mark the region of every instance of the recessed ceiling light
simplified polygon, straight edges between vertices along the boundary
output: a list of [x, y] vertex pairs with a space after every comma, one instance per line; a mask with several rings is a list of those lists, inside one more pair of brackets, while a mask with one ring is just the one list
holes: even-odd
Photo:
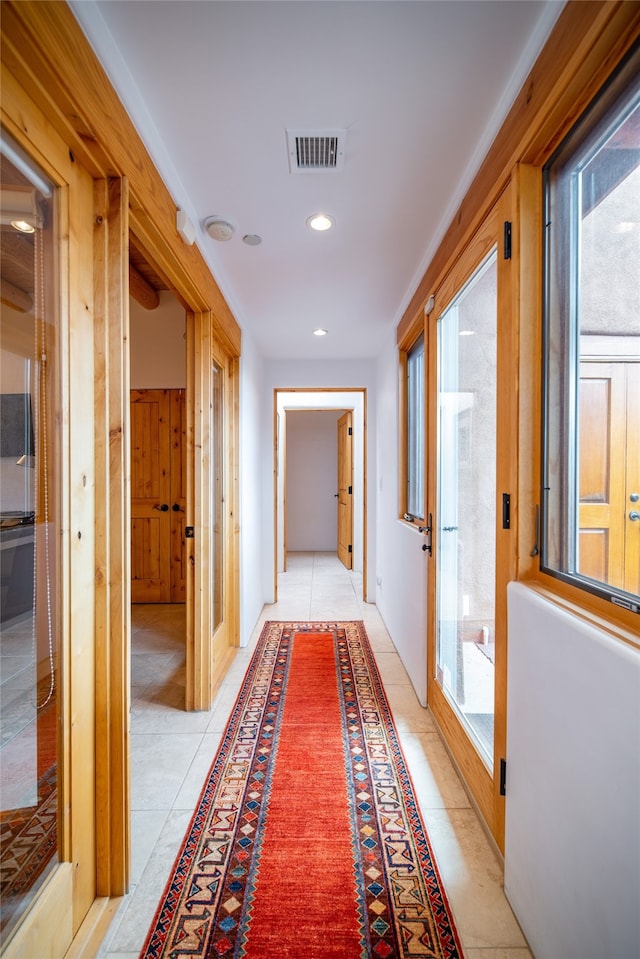
[[307, 225], [313, 230], [318, 231], [327, 231], [334, 225], [334, 221], [332, 217], [323, 213], [319, 213], [313, 215], [306, 220]]
[[262, 239], [259, 235], [255, 234], [247, 234], [242, 237], [243, 242], [247, 245], [252, 246], [256, 246], [261, 244]]
[[12, 227], [20, 232], [30, 234], [35, 232], [35, 228], [32, 224], [25, 220], [12, 220], [11, 223]]
[[326, 329], [322, 328], [318, 328], [313, 331], [314, 335], [319, 336], [324, 336], [326, 335], [328, 331]]

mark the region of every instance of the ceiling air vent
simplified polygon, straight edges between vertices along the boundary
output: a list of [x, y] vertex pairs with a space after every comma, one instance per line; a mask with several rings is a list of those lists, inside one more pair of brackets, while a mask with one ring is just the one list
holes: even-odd
[[309, 173], [318, 172], [339, 171], [343, 168], [346, 130], [313, 131], [309, 130], [287, 130], [287, 142], [290, 173]]

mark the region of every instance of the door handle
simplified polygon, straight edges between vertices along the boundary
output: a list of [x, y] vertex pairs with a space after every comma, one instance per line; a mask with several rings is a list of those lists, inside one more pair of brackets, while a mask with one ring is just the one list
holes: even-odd
[[183, 511], [178, 503], [174, 503], [172, 506], [172, 510], [175, 512], [179, 512]]
[[632, 492], [629, 496], [629, 500], [633, 503], [639, 502], [640, 498], [640, 494], [636, 492]]
[[629, 519], [632, 521], [639, 521], [640, 519], [640, 512], [636, 510], [632, 510], [629, 514]]
[[427, 534], [427, 540], [422, 546], [422, 550], [426, 552], [431, 556], [432, 554], [432, 514], [428, 513], [428, 525], [423, 527], [423, 526], [418, 527], [419, 532]]
[[153, 509], [165, 512], [169, 510], [169, 507], [167, 503], [160, 505], [157, 504], [153, 506]]

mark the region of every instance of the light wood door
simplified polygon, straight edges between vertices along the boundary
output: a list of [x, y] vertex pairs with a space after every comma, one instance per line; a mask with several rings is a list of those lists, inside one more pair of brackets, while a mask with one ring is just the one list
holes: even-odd
[[[513, 261], [505, 257], [501, 241], [505, 214], [509, 208], [508, 191], [493, 209], [435, 292], [435, 306], [427, 321], [428, 385], [427, 401], [428, 485], [427, 513], [431, 521], [431, 551], [428, 555], [427, 658], [427, 698], [449, 747], [498, 846], [503, 849], [505, 804], [500, 778], [506, 753], [506, 674], [507, 652], [506, 587], [515, 571], [514, 434], [517, 350], [509, 306]], [[505, 501], [514, 505], [509, 522], [504, 518]]]
[[640, 510], [640, 440], [636, 414], [640, 406], [640, 363], [586, 361], [581, 363], [580, 384], [579, 537], [577, 566], [580, 573], [616, 588], [636, 594], [640, 591]]
[[353, 568], [353, 441], [352, 411], [347, 411], [338, 420], [338, 557], [348, 570]]
[[184, 394], [182, 390], [131, 390], [131, 598], [134, 603], [158, 603], [185, 602], [185, 564], [184, 531], [185, 499], [184, 434]]

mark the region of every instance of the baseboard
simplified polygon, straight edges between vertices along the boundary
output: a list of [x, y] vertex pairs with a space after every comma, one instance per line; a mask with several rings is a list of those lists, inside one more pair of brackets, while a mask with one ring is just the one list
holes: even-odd
[[102, 944], [123, 900], [123, 897], [100, 897], [94, 901], [63, 959], [95, 959]]

